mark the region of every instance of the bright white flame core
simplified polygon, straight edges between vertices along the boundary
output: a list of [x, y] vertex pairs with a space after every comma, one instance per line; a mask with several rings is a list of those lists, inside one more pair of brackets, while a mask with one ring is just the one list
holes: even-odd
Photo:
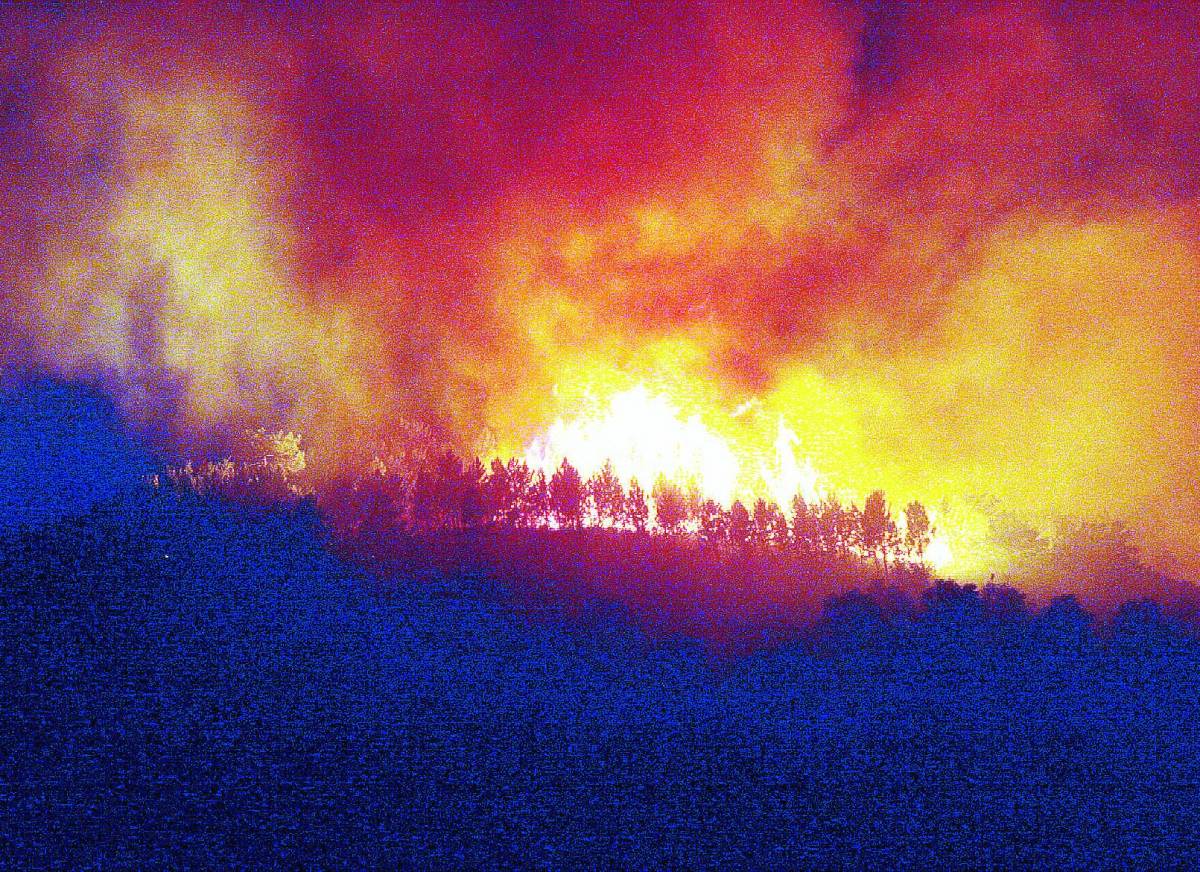
[[[550, 477], [566, 458], [587, 480], [609, 462], [626, 489], [635, 478], [648, 493], [660, 476], [683, 487], [695, 487], [704, 496], [728, 508], [738, 498], [750, 503], [759, 496], [769, 497], [790, 517], [793, 497], [799, 493], [808, 505], [815, 505], [831, 493], [810, 458], [801, 455], [799, 437], [780, 416], [772, 458], [758, 462], [756, 470], [744, 470], [734, 447], [725, 438], [709, 429], [695, 413], [687, 417], [664, 395], [651, 393], [643, 383], [615, 394], [596, 409], [569, 419], [557, 418], [544, 435], [533, 440], [525, 452], [525, 463]], [[943, 569], [954, 561], [946, 532], [936, 528], [923, 559], [933, 569]], [[730, 414], [731, 419], [748, 410], [746, 403]]]
[[529, 465], [550, 475], [567, 458], [586, 479], [609, 462], [626, 488], [635, 477], [647, 490], [661, 477], [683, 486], [695, 486], [704, 496], [728, 507], [738, 498], [751, 500], [759, 495], [769, 496], [786, 511], [790, 511], [792, 497], [799, 492], [808, 503], [815, 503], [825, 495], [821, 477], [809, 459], [798, 456], [799, 439], [780, 417], [772, 459], [757, 464], [758, 479], [746, 480], [751, 473], [743, 468], [731, 443], [707, 427], [696, 413], [686, 418], [666, 396], [651, 393], [642, 383], [631, 389], [614, 394], [600, 410], [568, 420], [559, 417], [543, 436], [532, 441], [524, 458]]
[[544, 436], [535, 440], [526, 451], [526, 463], [550, 476], [565, 458], [586, 478], [600, 470], [606, 462], [611, 461], [616, 474], [626, 488], [634, 478], [648, 491], [660, 476], [677, 483], [696, 486], [706, 496], [727, 505], [734, 501], [739, 479], [739, 466], [735, 453], [727, 442], [710, 431], [696, 414], [684, 419], [677, 408], [664, 396], [651, 394], [643, 384], [616, 394], [599, 414], [581, 416], [570, 421], [558, 418]]
[[801, 495], [807, 504], [812, 505], [821, 500], [827, 493], [821, 483], [821, 477], [809, 458], [799, 459], [797, 452], [799, 441], [797, 434], [789, 428], [781, 417], [778, 423], [778, 434], [775, 441], [774, 469], [769, 468], [764, 464], [760, 466], [760, 474], [767, 487], [773, 501], [786, 512], [790, 513], [792, 500], [797, 493]]

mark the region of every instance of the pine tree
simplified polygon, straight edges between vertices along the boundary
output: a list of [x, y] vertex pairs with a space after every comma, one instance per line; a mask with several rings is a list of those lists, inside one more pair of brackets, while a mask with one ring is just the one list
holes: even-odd
[[549, 486], [550, 509], [560, 526], [576, 530], [581, 526], [584, 494], [584, 486], [579, 473], [565, 457], [559, 467], [552, 477]]

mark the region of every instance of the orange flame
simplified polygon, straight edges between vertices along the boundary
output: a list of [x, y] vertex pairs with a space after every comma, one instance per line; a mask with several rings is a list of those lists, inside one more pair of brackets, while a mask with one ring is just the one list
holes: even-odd
[[[790, 515], [793, 497], [798, 494], [811, 506], [833, 493], [810, 457], [801, 455], [799, 437], [780, 415], [769, 461], [761, 458], [755, 464], [744, 444], [753, 444], [754, 433], [743, 433], [741, 441], [724, 436], [706, 424], [699, 412], [685, 416], [666, 394], [652, 392], [643, 382], [631, 388], [615, 392], [603, 400], [591, 395], [589, 409], [572, 417], [558, 417], [545, 433], [533, 439], [524, 452], [525, 462], [549, 476], [567, 459], [587, 479], [609, 462], [626, 488], [634, 479], [646, 486], [660, 479], [693, 489], [728, 508], [736, 499], [751, 503], [760, 498], [772, 500]], [[950, 534], [932, 510], [934, 533], [924, 558], [928, 566], [941, 571], [955, 564]], [[743, 417], [746, 403], [725, 415], [731, 421]]]

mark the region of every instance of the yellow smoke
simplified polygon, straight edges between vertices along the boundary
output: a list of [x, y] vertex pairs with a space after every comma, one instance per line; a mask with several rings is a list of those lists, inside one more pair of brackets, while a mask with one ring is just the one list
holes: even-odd
[[120, 394], [126, 412], [144, 424], [163, 425], [186, 441], [208, 434], [231, 434], [259, 424], [297, 429], [329, 455], [341, 443], [340, 430], [352, 424], [378, 420], [386, 375], [376, 369], [381, 352], [378, 338], [350, 309], [313, 303], [297, 286], [292, 271], [292, 228], [280, 217], [286, 204], [288, 164], [275, 131], [255, 118], [250, 106], [210, 81], [175, 87], [149, 84], [121, 69], [104, 69], [107, 99], [87, 99], [95, 85], [64, 73], [60, 85], [79, 113], [51, 120], [52, 130], [69, 142], [71, 133], [53, 125], [106, 127], [110, 144], [102, 177], [91, 191], [58, 191], [72, 209], [44, 233], [38, 278], [24, 289], [20, 326], [35, 337], [45, 365], [67, 376], [102, 379]]

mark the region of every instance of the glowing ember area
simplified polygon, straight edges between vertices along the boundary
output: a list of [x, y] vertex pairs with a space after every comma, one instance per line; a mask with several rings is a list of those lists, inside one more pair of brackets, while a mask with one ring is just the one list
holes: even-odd
[[924, 557], [926, 564], [935, 570], [941, 572], [954, 569], [955, 561], [954, 553], [949, 540], [949, 536], [945, 531], [938, 529], [935, 523], [930, 542], [925, 552]]
[[809, 458], [798, 457], [799, 438], [780, 417], [778, 424], [778, 433], [775, 445], [775, 462], [772, 469], [760, 464], [760, 476], [767, 485], [770, 496], [780, 507], [789, 507], [794, 496], [798, 494], [810, 505], [818, 503], [825, 494], [820, 475]]
[[[625, 489], [636, 481], [645, 488], [663, 480], [728, 508], [738, 499], [752, 508], [759, 499], [774, 503], [791, 521], [796, 495], [813, 508], [836, 496], [811, 459], [801, 454], [799, 438], [780, 415], [770, 457], [740, 446], [755, 444], [754, 433], [744, 417], [746, 402], [729, 412], [723, 424], [741, 428], [740, 439], [725, 438], [709, 427], [698, 412], [686, 415], [665, 395], [653, 392], [643, 383], [613, 394], [605, 401], [590, 396], [589, 409], [571, 417], [558, 417], [543, 435], [534, 439], [523, 454], [526, 464], [550, 478], [565, 460], [587, 481], [609, 464]], [[948, 532], [937, 525], [935, 512], [930, 512], [930, 541], [923, 551], [923, 563], [937, 570], [947, 569], [955, 562]], [[897, 517], [901, 538], [905, 532], [905, 515]]]
[[610, 460], [619, 479], [627, 489], [634, 479], [647, 488], [662, 478], [683, 486], [695, 486], [707, 497], [727, 507], [736, 499], [741, 483], [739, 459], [729, 444], [706, 427], [697, 414], [685, 418], [665, 396], [651, 394], [643, 384], [611, 396], [594, 414], [582, 414], [569, 420], [558, 418], [543, 437], [534, 440], [526, 452], [526, 463], [550, 476], [565, 458], [586, 478], [595, 474]]

